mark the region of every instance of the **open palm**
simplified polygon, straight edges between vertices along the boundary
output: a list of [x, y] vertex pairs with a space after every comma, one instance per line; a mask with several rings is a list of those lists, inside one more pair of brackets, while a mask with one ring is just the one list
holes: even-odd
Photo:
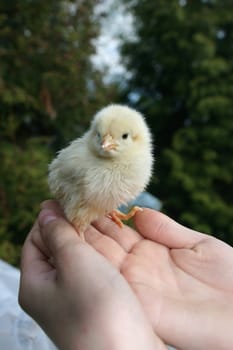
[[[229, 334], [229, 341], [232, 342], [231, 329], [233, 318], [233, 248], [214, 238], [189, 229], [179, 224], [162, 214], [145, 208], [144, 211], [136, 213], [135, 220], [136, 231], [126, 226], [122, 229], [118, 228], [112, 221], [106, 218], [93, 224], [85, 234], [87, 241], [116, 267], [126, 279], [138, 297], [157, 334], [167, 343], [182, 349], [203, 349], [203, 341], [205, 338], [205, 348], [222, 349], [229, 349], [233, 347], [227, 343], [226, 334]], [[230, 332], [224, 334], [224, 344], [226, 341], [226, 348], [223, 344], [221, 332], [222, 327]]]
[[[121, 230], [111, 219], [105, 218], [92, 224], [85, 233], [86, 240], [91, 245], [111, 263], [125, 278], [137, 296], [143, 307], [147, 316], [152, 324], [157, 335], [168, 344], [172, 345], [181, 350], [224, 349], [224, 350], [233, 349], [232, 327], [233, 321], [233, 249], [224, 243], [212, 237], [189, 229], [179, 224], [163, 214], [149, 209], [145, 209], [135, 215], [135, 230], [125, 225]], [[53, 201], [46, 202], [46, 207], [61, 212], [57, 203]]]

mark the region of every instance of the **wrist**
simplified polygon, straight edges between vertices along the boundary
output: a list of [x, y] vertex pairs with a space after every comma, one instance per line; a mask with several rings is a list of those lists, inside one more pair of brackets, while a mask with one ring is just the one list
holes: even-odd
[[218, 349], [229, 350], [233, 349], [232, 325], [233, 323], [233, 300], [232, 295], [229, 299], [227, 298], [215, 308], [215, 315], [213, 315], [214, 319], [214, 325], [212, 329], [212, 342], [211, 339], [211, 334], [209, 334], [209, 342], [211, 345], [211, 349], [216, 350]]
[[140, 350], [144, 348], [148, 350], [165, 350], [166, 348], [159, 338], [155, 335], [151, 326], [144, 315], [138, 303], [133, 304], [131, 299], [127, 304], [123, 303], [123, 304], [118, 300], [112, 300], [109, 305], [105, 305], [92, 312], [92, 317], [90, 317], [76, 329], [72, 342], [68, 348], [62, 348], [62, 350], [114, 350]]
[[229, 350], [233, 349], [232, 327], [233, 321], [233, 301], [231, 296], [230, 300], [221, 301], [220, 303], [214, 299], [205, 302], [205, 305], [199, 304], [199, 306], [193, 307], [188, 317], [191, 321], [189, 326], [187, 326], [187, 331], [185, 335], [183, 334], [181, 338], [173, 345], [176, 347], [182, 349], [203, 350], [207, 349], [218, 350], [220, 349], [225, 350]]

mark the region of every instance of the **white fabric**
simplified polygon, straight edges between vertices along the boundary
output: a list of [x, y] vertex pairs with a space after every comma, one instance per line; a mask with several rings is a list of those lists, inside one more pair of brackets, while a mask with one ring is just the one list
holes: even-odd
[[36, 322], [27, 315], [21, 308], [18, 303], [18, 297], [19, 279], [20, 275], [19, 270], [0, 260], [0, 350], [55, 350], [56, 348], [51, 341], [36, 323]]

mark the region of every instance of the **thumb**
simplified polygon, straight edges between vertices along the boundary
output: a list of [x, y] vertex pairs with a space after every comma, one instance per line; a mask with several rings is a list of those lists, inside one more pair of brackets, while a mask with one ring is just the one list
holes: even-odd
[[154, 210], [145, 208], [143, 211], [138, 211], [135, 216], [134, 221], [137, 231], [144, 237], [161, 244], [169, 248], [182, 248], [191, 247], [206, 237], [206, 235], [196, 231], [190, 229], [178, 223], [169, 217], [162, 213]]
[[42, 209], [42, 211], [40, 212], [38, 220], [40, 229], [41, 237], [43, 242], [55, 260], [63, 251], [63, 253], [68, 249], [73, 246], [79, 244], [83, 244], [79, 236], [74, 228], [65, 218], [61, 216], [56, 212], [50, 209]]
[[233, 251], [232, 247], [221, 241], [213, 237], [209, 237], [199, 242], [190, 249], [171, 249], [170, 252], [173, 260], [179, 268], [196, 278], [217, 288], [223, 288], [230, 291], [232, 294], [233, 288], [232, 276], [233, 264]]

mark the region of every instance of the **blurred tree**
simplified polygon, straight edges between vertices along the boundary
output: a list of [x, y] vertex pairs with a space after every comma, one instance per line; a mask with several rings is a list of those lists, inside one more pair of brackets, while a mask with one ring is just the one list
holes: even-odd
[[125, 43], [122, 49], [126, 64], [132, 75], [128, 82], [126, 94], [127, 101], [147, 115], [155, 136], [155, 148], [157, 157], [156, 172], [151, 189], [163, 202], [165, 211], [182, 223], [195, 229], [212, 233], [233, 245], [233, 200], [232, 195], [233, 173], [233, 58], [233, 2], [225, 0], [174, 0], [167, 2], [160, 0], [152, 2], [144, 0], [127, 1], [135, 17], [135, 28], [136, 40]]
[[89, 58], [94, 51], [92, 41], [98, 34], [98, 23], [94, 21], [93, 10], [96, 1], [92, 0], [53, 0], [46, 2], [26, 0], [14, 1], [2, 0], [0, 6], [0, 61], [1, 74], [0, 78], [1, 120], [1, 131], [6, 137], [6, 130], [11, 141], [17, 136], [17, 140], [23, 135], [34, 135], [51, 133], [51, 128], [58, 133], [63, 141], [75, 136], [85, 128], [88, 122], [88, 116], [90, 112], [94, 112], [99, 99], [99, 91], [104, 88], [101, 84], [101, 79], [91, 65]]
[[1, 160], [0, 175], [0, 257], [13, 264], [18, 264], [20, 255], [20, 247], [25, 238], [28, 231], [39, 210], [39, 203], [49, 196], [46, 179], [47, 165], [49, 161], [49, 153], [46, 145], [46, 141], [36, 137], [26, 139], [23, 145], [19, 145], [1, 141], [0, 156]]
[[80, 135], [87, 126], [94, 112], [115, 94], [114, 88], [110, 86], [106, 89], [103, 85], [101, 76], [91, 65], [90, 56], [94, 51], [93, 39], [98, 35], [99, 24], [93, 10], [97, 2], [93, 0], [58, 0], [44, 1], [18, 0], [14, 1], [2, 0], [0, 4], [0, 154], [1, 160], [0, 179], [0, 256], [13, 263], [18, 263], [19, 247], [14, 244], [21, 245], [35, 217], [39, 202], [49, 196], [47, 185], [47, 165], [54, 152], [72, 139]]

